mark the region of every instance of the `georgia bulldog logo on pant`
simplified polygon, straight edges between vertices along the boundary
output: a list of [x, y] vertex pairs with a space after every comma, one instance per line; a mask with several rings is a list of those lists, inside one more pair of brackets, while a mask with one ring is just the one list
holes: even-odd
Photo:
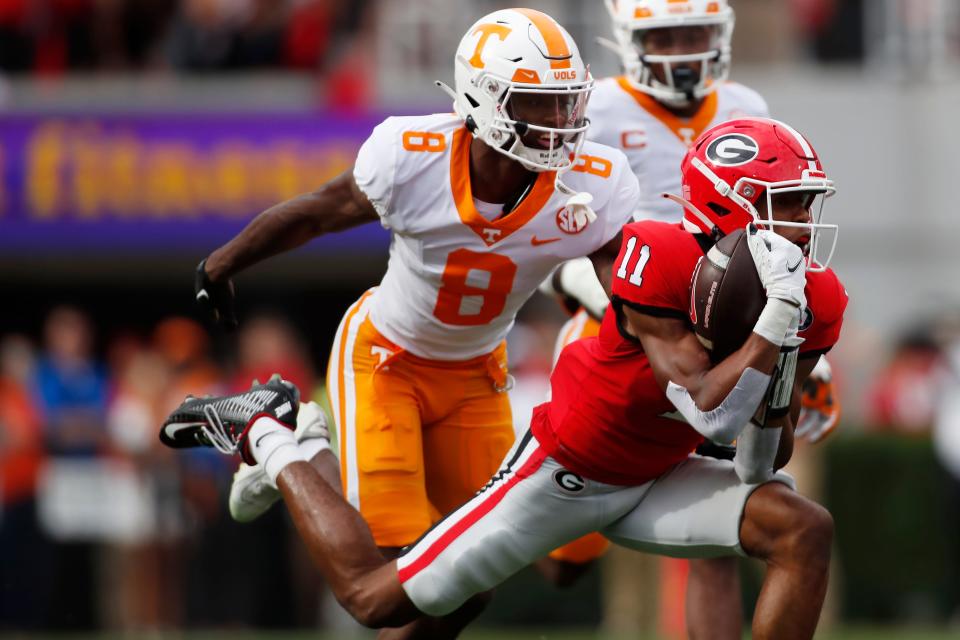
[[587, 221], [585, 217], [579, 218], [567, 207], [563, 207], [558, 212], [556, 216], [556, 222], [559, 229], [566, 234], [577, 234], [583, 231], [587, 225]]
[[553, 473], [553, 480], [564, 493], [574, 494], [582, 491], [585, 487], [585, 480], [580, 476], [566, 469], [560, 469]]

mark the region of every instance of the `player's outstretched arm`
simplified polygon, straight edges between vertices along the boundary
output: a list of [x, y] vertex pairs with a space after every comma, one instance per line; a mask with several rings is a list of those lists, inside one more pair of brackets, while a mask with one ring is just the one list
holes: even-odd
[[[378, 220], [377, 211], [356, 184], [352, 169], [343, 173], [314, 191], [300, 195], [271, 207], [254, 218], [238, 235], [212, 253], [200, 265], [197, 276], [198, 302], [209, 307], [216, 321], [230, 321], [232, 317], [232, 303], [233, 289], [230, 278], [244, 269], [265, 259], [300, 246], [315, 237], [328, 233], [340, 231]], [[200, 293], [206, 289], [206, 295]]]
[[223, 281], [249, 266], [272, 256], [300, 246], [313, 238], [324, 234], [343, 230], [379, 219], [373, 206], [355, 183], [352, 170], [348, 170], [314, 191], [300, 195], [274, 206], [259, 214], [233, 239], [210, 254], [206, 262], [206, 272], [213, 282]]

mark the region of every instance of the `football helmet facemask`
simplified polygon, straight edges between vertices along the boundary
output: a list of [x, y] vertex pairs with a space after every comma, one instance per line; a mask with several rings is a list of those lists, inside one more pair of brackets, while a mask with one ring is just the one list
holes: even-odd
[[[729, 76], [731, 41], [735, 21], [734, 12], [725, 0], [604, 0], [612, 19], [615, 42], [600, 40], [603, 44], [618, 54], [626, 77], [637, 90], [646, 93], [667, 106], [684, 107], [714, 91], [717, 85]], [[664, 54], [656, 51], [681, 47], [685, 53]], [[654, 49], [650, 39], [655, 34], [664, 45]]]
[[[823, 200], [836, 192], [833, 181], [827, 178], [816, 151], [802, 135], [785, 123], [768, 118], [743, 118], [725, 122], [703, 133], [689, 149], [681, 165], [683, 197], [663, 194], [684, 206], [683, 226], [690, 231], [722, 236], [753, 223], [767, 229], [800, 228], [807, 230], [799, 242], [807, 257], [807, 271], [822, 271], [827, 268], [834, 252], [838, 236], [838, 225], [822, 223]], [[801, 192], [803, 207], [808, 215], [805, 221], [776, 220], [775, 197], [782, 194], [795, 194]]]

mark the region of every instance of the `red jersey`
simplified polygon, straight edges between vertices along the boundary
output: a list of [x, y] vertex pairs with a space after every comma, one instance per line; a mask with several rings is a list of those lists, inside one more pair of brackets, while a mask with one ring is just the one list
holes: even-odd
[[[612, 300], [602, 322], [599, 336], [574, 342], [563, 350], [551, 377], [552, 401], [535, 408], [530, 429], [548, 453], [566, 467], [585, 477], [610, 484], [635, 485], [655, 479], [686, 458], [704, 438], [680, 417], [657, 383], [640, 342], [619, 330], [624, 305], [645, 314], [689, 320], [690, 283], [697, 261], [709, 247], [706, 236], [689, 233], [679, 225], [647, 220], [627, 225], [623, 230], [623, 244], [613, 268]], [[832, 270], [821, 273], [808, 275], [806, 293], [811, 311], [800, 335], [806, 338], [800, 353], [824, 353], [837, 341], [847, 296]]]

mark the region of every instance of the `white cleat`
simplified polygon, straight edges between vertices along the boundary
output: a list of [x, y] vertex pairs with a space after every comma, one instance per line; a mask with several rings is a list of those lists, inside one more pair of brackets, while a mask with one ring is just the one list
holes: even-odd
[[[241, 463], [233, 478], [229, 498], [229, 510], [232, 518], [238, 522], [250, 522], [261, 516], [281, 497], [279, 490], [260, 465], [250, 465]], [[325, 448], [329, 448], [329, 430], [325, 413], [317, 403], [311, 401], [300, 405], [295, 433], [298, 442], [314, 439], [321, 439], [327, 443]]]

